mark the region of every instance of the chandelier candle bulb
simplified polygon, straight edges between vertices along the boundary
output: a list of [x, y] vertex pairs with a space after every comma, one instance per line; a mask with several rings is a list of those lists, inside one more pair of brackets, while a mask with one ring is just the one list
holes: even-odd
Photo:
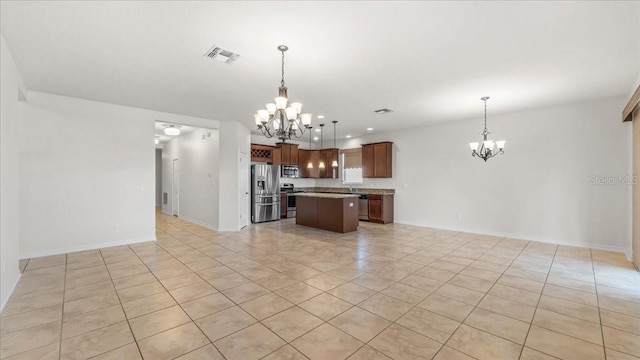
[[295, 102], [290, 104], [290, 107], [295, 109], [296, 111], [296, 115], [300, 114], [302, 109], [302, 103], [298, 102]]
[[292, 123], [298, 114], [297, 110], [296, 109], [292, 107], [289, 107], [285, 110], [287, 118]]

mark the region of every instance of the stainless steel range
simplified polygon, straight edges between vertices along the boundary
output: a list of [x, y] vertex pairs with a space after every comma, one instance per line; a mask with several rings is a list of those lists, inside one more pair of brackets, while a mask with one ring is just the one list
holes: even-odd
[[[295, 190], [294, 185], [290, 183], [282, 183], [280, 189], [280, 193], [287, 193], [287, 200], [286, 204], [287, 208], [287, 218], [296, 218], [296, 196], [293, 194], [302, 191]], [[284, 204], [281, 206], [285, 206]]]

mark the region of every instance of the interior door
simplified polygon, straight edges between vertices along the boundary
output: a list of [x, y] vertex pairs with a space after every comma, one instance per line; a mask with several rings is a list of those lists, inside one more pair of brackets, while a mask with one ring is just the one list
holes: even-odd
[[239, 168], [240, 177], [239, 175], [240, 203], [240, 227], [243, 228], [248, 225], [249, 217], [249, 181], [250, 183], [249, 171], [250, 163], [249, 165], [248, 154], [245, 152], [240, 152], [239, 161]]
[[172, 176], [172, 215], [179, 216], [179, 164], [178, 159], [173, 159]]

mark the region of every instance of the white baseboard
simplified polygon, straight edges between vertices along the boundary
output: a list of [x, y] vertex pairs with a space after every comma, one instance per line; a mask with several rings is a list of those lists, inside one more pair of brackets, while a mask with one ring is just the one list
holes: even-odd
[[22, 254], [21, 253], [19, 259], [28, 259], [46, 256], [62, 254], [104, 248], [117, 246], [134, 244], [144, 242], [155, 241], [157, 240], [155, 235], [147, 237], [130, 239], [111, 242], [93, 244], [64, 248], [51, 249], [33, 252]]
[[454, 228], [450, 226], [417, 224], [408, 222], [395, 221], [395, 223], [400, 224], [431, 228], [437, 229], [454, 231], [485, 235], [510, 238], [528, 241], [532, 241], [567, 246], [571, 246], [604, 250], [622, 253], [631, 261], [631, 249], [617, 246], [612, 246], [604, 244], [583, 242], [571, 242], [537, 236], [497, 232], [485, 231], [481, 231], [473, 229], [463, 228]]
[[6, 298], [2, 299], [2, 301], [0, 305], [0, 312], [2, 312], [2, 311], [6, 305], [10, 297], [18, 283], [20, 279], [22, 274], [19, 271], [18, 274], [15, 280], [10, 288], [7, 293]]
[[195, 219], [188, 217], [189, 216], [178, 215], [178, 218], [200, 225], [213, 230], [218, 231], [218, 228], [214, 225]]

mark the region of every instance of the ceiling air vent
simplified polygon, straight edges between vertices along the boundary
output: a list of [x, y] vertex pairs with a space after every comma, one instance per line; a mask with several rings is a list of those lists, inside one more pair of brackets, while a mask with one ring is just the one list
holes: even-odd
[[379, 109], [374, 111], [375, 113], [380, 114], [386, 114], [394, 111], [391, 110], [386, 108], [382, 108], [384, 109]]
[[205, 53], [204, 56], [212, 59], [218, 62], [230, 64], [234, 62], [238, 59], [240, 55], [227, 50], [221, 48], [215, 45]]

